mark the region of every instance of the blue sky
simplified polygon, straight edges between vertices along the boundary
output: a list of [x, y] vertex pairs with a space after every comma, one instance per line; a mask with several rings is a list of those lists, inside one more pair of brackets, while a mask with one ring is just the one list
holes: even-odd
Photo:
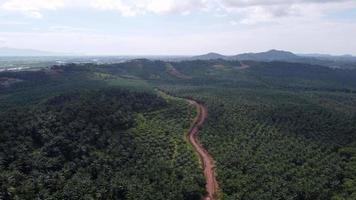
[[352, 0], [130, 0], [0, 0], [0, 47], [27, 48], [51, 51], [93, 54], [128, 55], [136, 54], [155, 55], [183, 55], [200, 54], [214, 51], [225, 54], [235, 54], [243, 52], [251, 52], [264, 51], [270, 49], [282, 49], [302, 53], [356, 54], [356, 2]]

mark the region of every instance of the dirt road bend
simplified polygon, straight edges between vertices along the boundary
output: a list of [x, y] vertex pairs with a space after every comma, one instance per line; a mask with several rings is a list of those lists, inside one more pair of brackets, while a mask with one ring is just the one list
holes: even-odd
[[189, 141], [199, 156], [200, 162], [204, 171], [204, 175], [206, 180], [206, 190], [207, 194], [204, 198], [204, 200], [216, 200], [217, 198], [218, 185], [216, 180], [214, 166], [214, 161], [212, 157], [207, 150], [203, 147], [199, 141], [197, 136], [199, 131], [199, 129], [203, 124], [207, 116], [207, 108], [201, 104], [197, 102], [192, 100], [188, 100], [189, 103], [193, 105], [197, 108], [198, 114], [194, 121], [192, 126], [187, 135]]

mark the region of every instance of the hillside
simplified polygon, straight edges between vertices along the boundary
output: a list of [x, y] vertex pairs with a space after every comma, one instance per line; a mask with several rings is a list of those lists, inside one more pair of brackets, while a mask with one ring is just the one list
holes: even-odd
[[[244, 68], [238, 60], [198, 60], [171, 62], [137, 59], [126, 62], [111, 64], [70, 64], [50, 67], [35, 71], [0, 72], [0, 173], [0, 196], [9, 199], [75, 199], [79, 196], [91, 199], [175, 199], [200, 199], [206, 195], [203, 172], [199, 165], [199, 158], [185, 138], [197, 111], [182, 98], [192, 99], [207, 108], [207, 116], [196, 138], [213, 159], [220, 199], [293, 199], [316, 200], [352, 199], [356, 193], [355, 160], [356, 138], [356, 70], [334, 69], [308, 63], [244, 61]], [[162, 95], [160, 90], [170, 95]]]

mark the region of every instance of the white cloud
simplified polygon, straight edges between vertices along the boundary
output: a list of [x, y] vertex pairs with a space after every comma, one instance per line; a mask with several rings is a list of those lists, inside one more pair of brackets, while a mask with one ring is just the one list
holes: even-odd
[[78, 7], [86, 8], [90, 8], [107, 11], [108, 10], [115, 11], [119, 12], [122, 16], [128, 17], [145, 14], [145, 13], [162, 14], [186, 14], [204, 8], [210, 0], [86, 0], [88, 1], [82, 0], [0, 0], [0, 9], [15, 12], [19, 12], [31, 17], [38, 18], [42, 18], [42, 11], [49, 10], [56, 10], [61, 8]]
[[156, 0], [154, 1], [148, 1], [147, 4], [147, 10], [157, 14], [174, 13], [186, 14], [196, 10], [202, 9], [206, 7], [206, 5], [207, 1], [201, 0], [194, 0], [196, 1], [188, 0], [183, 0], [179, 1], [173, 0]]
[[257, 6], [261, 6], [280, 5], [288, 5], [295, 4], [314, 3], [325, 3], [340, 2], [344, 2], [349, 0], [221, 0], [221, 2], [230, 7], [240, 7]]
[[66, 6], [65, 1], [63, 0], [7, 0], [9, 1], [4, 1], [1, 5], [0, 3], [0, 8], [5, 10], [17, 12], [21, 12], [31, 17], [37, 18], [41, 18], [42, 16], [41, 11], [44, 10], [53, 10]]
[[124, 0], [91, 0], [91, 6], [98, 9], [105, 10], [115, 10], [119, 12], [124, 16], [133, 16], [141, 14], [150, 13], [162, 15], [163, 14], [186, 14], [194, 11], [199, 10], [205, 7], [205, 3], [209, 1], [207, 0], [148, 0], [138, 0], [134, 1]]
[[133, 16], [137, 15], [137, 9], [136, 9], [132, 6], [126, 4], [120, 0], [91, 0], [90, 2], [90, 6], [97, 9], [102, 10], [115, 10], [119, 12], [124, 16], [130, 17], [128, 16]]
[[0, 0], [0, 9], [16, 12], [20, 12], [32, 17], [38, 18], [42, 18], [42, 11], [47, 10], [54, 10], [62, 8], [75, 7], [89, 8], [107, 11], [107, 10], [119, 12], [122, 16], [129, 17], [149, 13], [162, 15], [165, 14], [187, 14], [195, 12], [203, 11], [211, 13], [215, 15], [234, 14], [238, 14], [241, 23], [248, 24], [271, 21], [286, 17], [300, 17], [312, 15], [321, 15], [326, 11], [332, 9], [345, 8], [351, 6], [356, 6], [355, 0]]
[[[54, 26], [48, 27], [36, 26], [36, 20], [27, 20], [32, 26], [22, 27], [22, 29], [31, 28], [23, 32], [0, 30], [0, 40], [6, 41], [6, 45], [23, 48], [34, 48], [64, 52], [79, 52], [129, 54], [158, 54], [164, 52], [164, 54], [196, 54], [210, 51], [223, 50], [223, 53], [231, 54], [246, 51], [260, 51], [273, 48], [291, 50], [298, 52], [345, 53], [355, 52], [356, 44], [354, 38], [356, 31], [356, 26], [355, 22], [336, 21], [322, 17], [330, 12], [335, 12], [356, 7], [356, 1], [351, 0], [242, 0], [91, 0], [0, 0], [0, 12], [4, 11], [18, 13], [34, 17], [45, 17], [46, 11], [78, 8], [82, 10], [91, 9], [107, 12], [116, 12], [125, 17], [130, 17], [146, 15], [176, 15], [202, 13], [201, 18], [191, 15], [192, 22], [185, 23], [170, 21], [173, 25], [169, 29], [166, 22], [149, 23], [149, 26], [140, 26], [146, 21], [131, 23], [129, 19], [116, 22], [116, 18], [109, 22], [119, 28], [122, 24], [122, 29], [116, 28], [107, 28], [103, 25], [96, 29], [98, 22], [89, 25], [83, 24], [67, 23], [59, 20], [60, 26]], [[71, 27], [76, 25], [95, 29]], [[201, 23], [196, 20], [206, 20]], [[210, 17], [217, 17], [210, 21]], [[187, 17], [181, 20], [190, 19]]]
[[279, 21], [285, 19], [289, 20], [292, 18], [307, 19], [311, 19], [320, 18], [330, 11], [334, 11], [356, 7], [356, 2], [349, 0], [247, 0], [221, 0], [221, 6], [226, 12], [230, 13], [236, 13], [240, 15], [240, 23], [245, 24], [254, 24], [268, 22], [274, 22]]
[[225, 54], [233, 54], [250, 51], [262, 51], [274, 48], [279, 49], [283, 49], [301, 53], [308, 53], [312, 52], [342, 54], [355, 52], [356, 42], [354, 38], [356, 31], [356, 24], [324, 22], [320, 22], [316, 24], [312, 22], [301, 24], [291, 20], [289, 24], [276, 24], [268, 26], [258, 26], [247, 29], [240, 29], [236, 26], [229, 30], [221, 30], [213, 32], [197, 33], [189, 32], [170, 34], [159, 34], [151, 33], [147, 29], [148, 34], [110, 34], [81, 31], [54, 31], [56, 28], [52, 31], [16, 32], [0, 32], [0, 37], [7, 41], [6, 46], [22, 48], [32, 48], [62, 52], [83, 52], [95, 54], [185, 54], [200, 54], [211, 51], [218, 51]]

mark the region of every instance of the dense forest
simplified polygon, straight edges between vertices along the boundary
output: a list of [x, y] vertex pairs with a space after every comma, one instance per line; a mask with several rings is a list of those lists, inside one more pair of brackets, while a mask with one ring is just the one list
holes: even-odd
[[154, 199], [199, 199], [202, 192], [201, 187], [203, 181], [195, 159], [190, 150], [186, 146], [182, 136], [189, 123], [192, 114], [187, 106], [183, 104], [170, 104], [160, 97], [152, 94], [112, 90], [106, 90], [67, 94], [54, 97], [34, 107], [18, 110], [12, 110], [2, 113], [0, 127], [1, 173], [0, 178], [2, 199]]
[[[202, 131], [201, 136], [204, 145], [216, 160], [216, 166], [218, 178], [223, 199], [303, 199], [307, 200], [324, 199], [355, 199], [355, 177], [353, 173], [355, 168], [354, 159], [354, 145], [356, 130], [356, 109], [355, 104], [356, 96], [353, 92], [355, 87], [356, 79], [355, 71], [346, 71], [329, 69], [324, 67], [275, 62], [271, 63], [259, 63], [249, 62], [250, 67], [239, 72], [224, 68], [230, 73], [225, 76], [217, 75], [210, 78], [218, 80], [213, 82], [207, 80], [199, 86], [192, 84], [180, 85], [174, 84], [160, 86], [173, 94], [198, 99], [206, 104], [209, 110], [208, 120]], [[182, 66], [181, 71], [188, 73], [192, 69]], [[180, 70], [179, 63], [175, 67]], [[232, 80], [234, 75], [237, 80]]]
[[7, 72], [0, 73], [0, 80], [7, 83], [0, 86], [0, 199], [200, 199], [204, 194], [204, 180], [197, 156], [187, 142], [184, 137], [196, 113], [184, 100], [160, 95], [155, 88], [165, 91], [173, 96], [197, 99], [208, 107], [208, 118], [199, 134], [200, 140], [215, 160], [221, 199], [232, 200], [280, 199], [303, 200], [351, 200], [356, 198], [356, 70], [334, 69], [321, 66], [299, 63], [245, 61], [244, 63], [223, 60], [167, 62], [140, 59], [123, 63], [99, 65], [95, 64], [72, 64], [50, 67], [39, 71]]

